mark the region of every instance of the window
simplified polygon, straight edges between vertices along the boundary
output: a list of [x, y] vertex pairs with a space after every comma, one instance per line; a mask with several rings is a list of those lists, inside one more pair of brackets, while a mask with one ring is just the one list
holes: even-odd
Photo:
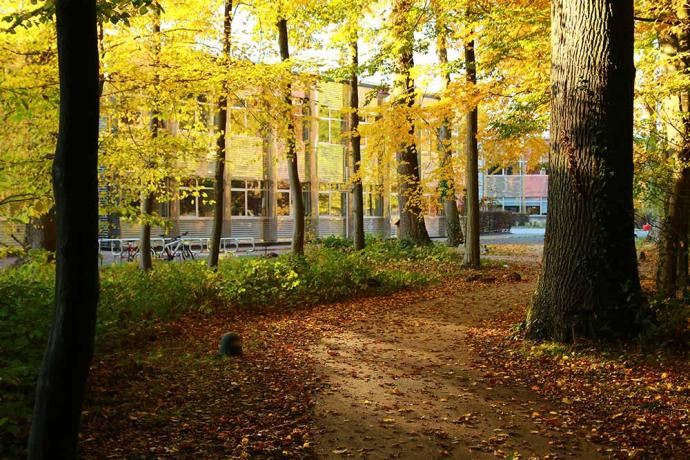
[[180, 216], [195, 217], [213, 217], [215, 199], [214, 188], [213, 189], [214, 181], [211, 179], [188, 179], [180, 188]]
[[[276, 214], [279, 216], [290, 216], [291, 207], [290, 204], [290, 191], [289, 182], [285, 180], [280, 180], [277, 185], [276, 200]], [[303, 194], [303, 202], [305, 210], [305, 216], [310, 215], [309, 184], [308, 181], [307, 183], [301, 183]]]
[[364, 186], [363, 195], [363, 200], [364, 206], [363, 212], [365, 216], [383, 216], [383, 197], [376, 190], [375, 186], [370, 185], [368, 186]]
[[256, 217], [265, 215], [265, 200], [267, 195], [265, 189], [265, 182], [256, 180], [231, 180], [231, 216], [245, 216]]
[[193, 101], [190, 99], [183, 101], [191, 105], [177, 115], [178, 131], [187, 132], [203, 128], [210, 131], [214, 128], [216, 119], [214, 115], [215, 111], [215, 105], [209, 103], [203, 96], [198, 96]]
[[541, 207], [538, 205], [534, 205], [532, 206], [527, 206], [526, 208], [527, 214], [532, 215], [540, 215], [541, 213]]
[[260, 132], [260, 124], [255, 113], [248, 109], [244, 101], [239, 100], [235, 100], [232, 107], [230, 109], [228, 115], [230, 123], [230, 128], [229, 128], [233, 135], [237, 135], [258, 136]]
[[393, 186], [391, 186], [389, 198], [390, 210], [390, 215], [399, 215], [399, 197], [397, 188], [397, 184]]
[[301, 121], [302, 136], [302, 141], [306, 144], [310, 142], [311, 128], [311, 116], [310, 109], [308, 105], [302, 105], [302, 111], [300, 115]]
[[341, 111], [337, 109], [321, 108], [319, 114], [319, 127], [318, 138], [319, 142], [335, 144], [340, 144], [342, 140], [342, 135], [344, 128], [344, 123]]
[[345, 211], [345, 194], [342, 190], [343, 186], [339, 184], [333, 184], [321, 183], [319, 186], [319, 198], [318, 207], [320, 216], [343, 216]]

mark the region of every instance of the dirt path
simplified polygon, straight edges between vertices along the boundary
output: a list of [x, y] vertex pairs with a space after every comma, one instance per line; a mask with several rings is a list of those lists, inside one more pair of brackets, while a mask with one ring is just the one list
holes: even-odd
[[480, 321], [525, 301], [534, 289], [535, 273], [527, 273], [528, 280], [514, 283], [471, 283], [471, 288], [453, 292], [451, 296], [402, 304], [375, 317], [370, 314], [348, 324], [347, 330], [335, 329], [311, 349], [319, 372], [325, 375], [327, 386], [317, 397], [315, 411], [315, 450], [320, 459], [348, 457], [424, 459], [446, 457], [462, 459], [487, 458], [599, 458], [596, 446], [589, 443], [576, 427], [560, 427], [548, 423], [549, 418], [559, 418], [559, 409], [542, 402], [531, 390], [511, 387], [506, 376], [495, 374], [475, 358], [466, 338], [467, 330], [480, 325]]

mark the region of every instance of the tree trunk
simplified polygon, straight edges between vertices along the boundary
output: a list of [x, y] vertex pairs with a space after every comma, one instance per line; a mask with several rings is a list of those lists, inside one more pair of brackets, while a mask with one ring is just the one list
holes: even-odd
[[60, 112], [59, 131], [53, 168], [53, 180], [57, 227], [56, 276], [54, 321], [38, 380], [28, 451], [29, 459], [60, 458], [76, 458], [81, 410], [90, 365], [92, 358], [99, 287], [98, 254], [98, 182], [97, 171], [99, 112], [99, 74], [96, 23], [96, 5], [94, 0], [56, 0], [56, 15], [60, 88]]
[[[305, 227], [305, 212], [301, 185], [299, 177], [294, 123], [292, 111], [292, 97], [291, 84], [289, 81], [286, 88], [285, 101], [286, 106], [285, 115], [287, 122], [287, 146], [288, 178], [290, 187], [291, 212], [294, 222], [293, 236], [292, 243], [292, 252], [297, 255], [304, 255]], [[281, 60], [286, 61], [290, 58], [289, 53], [287, 23], [287, 19], [280, 19], [277, 24], [279, 35], [279, 43]]]
[[579, 2], [556, 0], [552, 3], [552, 72], [551, 147], [549, 171], [549, 208], [541, 277], [526, 320], [526, 331], [529, 338], [571, 342], [581, 338], [610, 338], [626, 336], [637, 332], [636, 313], [643, 300], [638, 275], [633, 228], [632, 177], [633, 173], [632, 146], [634, 65], [633, 60], [633, 0], [594, 0]]
[[[139, 246], [140, 260], [140, 268], [144, 270], [150, 270], [152, 267], [151, 244], [151, 225], [149, 221], [145, 220], [142, 225], [140, 231], [140, 242]], [[152, 214], [155, 197], [154, 193], [146, 193], [142, 199], [141, 204], [141, 212], [145, 219]]]
[[[140, 256], [140, 268], [144, 270], [150, 270], [152, 267], [151, 242], [151, 224], [149, 219], [152, 214], [155, 198], [155, 194], [149, 191], [143, 196], [141, 204], [141, 212], [144, 220], [140, 232], [139, 254]], [[155, 58], [154, 65], [154, 78], [153, 87], [156, 94], [160, 85], [160, 77], [158, 73], [161, 49], [160, 32], [160, 22], [161, 10], [157, 6], [154, 10], [153, 36], [154, 42], [154, 54]], [[158, 130], [160, 126], [159, 110], [157, 97], [154, 97], [154, 106], [152, 112], [150, 127], [152, 140], [158, 138]]]
[[[216, 160], [214, 190], [215, 200], [212, 232], [209, 248], [208, 268], [217, 268], [219, 260], [220, 248], [224, 218], [224, 193], [225, 185], [224, 181], [226, 158], [226, 137], [228, 106], [228, 91], [227, 82], [224, 78], [218, 104], [218, 121], [217, 128], [218, 132], [217, 145], [218, 156]], [[229, 63], [231, 56], [232, 0], [226, 0], [224, 8], [223, 55], [226, 70]]]
[[[430, 244], [431, 242], [425, 225], [423, 211], [421, 206], [423, 195], [417, 150], [414, 140], [410, 140], [401, 144], [396, 152], [400, 218], [398, 236], [399, 240], [406, 240], [418, 245]], [[415, 90], [414, 81], [410, 72], [414, 65], [413, 54], [414, 33], [409, 16], [411, 12], [412, 4], [410, 0], [396, 0], [392, 13], [393, 27], [396, 43], [394, 94], [392, 102], [395, 105], [410, 108], [415, 106]], [[408, 110], [405, 115], [410, 139], [414, 139], [415, 129], [414, 120]]]
[[[665, 297], [675, 297], [678, 290], [688, 288], [688, 232], [690, 213], [690, 91], [684, 89], [667, 97], [664, 102], [664, 123], [667, 143], [670, 147], [669, 155], [674, 156], [678, 165], [674, 175], [672, 187], [666, 203], [659, 241], [659, 258], [657, 270], [657, 292]], [[690, 38], [687, 31], [681, 28], [674, 28], [660, 37], [660, 50], [669, 59], [664, 70], [672, 74], [687, 71], [690, 48]], [[678, 0], [674, 20], [687, 23], [690, 8], [684, 0]]]
[[[438, 147], [441, 154], [441, 158], [442, 179], [439, 183], [440, 194], [443, 201], [444, 211], [446, 222], [446, 233], [448, 246], [456, 247], [463, 243], [463, 235], [460, 223], [455, 187], [455, 174], [452, 162], [453, 160], [452, 141], [450, 120], [445, 116], [437, 133], [438, 143]], [[437, 50], [439, 61], [442, 66], [446, 87], [450, 86], [451, 80], [451, 74], [448, 65], [446, 34], [445, 28], [441, 25], [438, 29], [438, 41]]]
[[[478, 106], [466, 114], [466, 224], [464, 265], [473, 268], [480, 268], [480, 242], [479, 235], [480, 231], [479, 218], [478, 152], [477, 136], [478, 130]], [[477, 79], [474, 40], [470, 40], [465, 43], [464, 50], [466, 70], [466, 80], [472, 85], [476, 85]]]
[[353, 186], [353, 204], [354, 250], [363, 250], [365, 246], [363, 194], [361, 172], [361, 140], [358, 129], [359, 123], [359, 115], [358, 111], [359, 105], [358, 82], [358, 36], [356, 28], [352, 33], [350, 46], [351, 54], [351, 64], [352, 68], [350, 82], [350, 106], [352, 110], [351, 115], [351, 137], [350, 137], [354, 179]]

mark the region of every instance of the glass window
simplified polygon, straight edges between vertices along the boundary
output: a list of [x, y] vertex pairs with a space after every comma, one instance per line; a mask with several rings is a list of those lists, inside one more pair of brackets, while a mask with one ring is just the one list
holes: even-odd
[[243, 180], [231, 180], [231, 215], [236, 216], [249, 216], [254, 217], [265, 215], [265, 203], [266, 193], [263, 181], [251, 180], [247, 181]]
[[180, 198], [180, 216], [196, 216], [196, 198], [192, 196], [188, 196], [184, 198]]
[[327, 143], [330, 142], [329, 127], [329, 120], [325, 119], [320, 119], [319, 122], [319, 142], [323, 142]]
[[363, 195], [363, 200], [364, 206], [363, 212], [365, 216], [383, 216], [383, 197], [377, 192], [373, 186], [366, 186]]
[[[276, 203], [276, 214], [279, 216], [290, 216], [291, 204], [290, 200], [291, 196], [289, 182], [284, 180], [282, 180], [277, 182]], [[301, 182], [303, 202], [305, 212], [305, 216], [310, 216], [309, 182]]]
[[541, 213], [541, 208], [539, 205], [533, 206], [535, 205], [531, 206], [528, 206], [527, 205], [526, 210], [529, 215], [540, 215]]
[[337, 184], [319, 183], [319, 216], [343, 216], [344, 214], [346, 198], [344, 193], [341, 190], [345, 187], [341, 184]]
[[263, 205], [264, 191], [257, 189], [248, 190], [247, 195], [247, 216], [259, 216], [263, 215]]
[[391, 193], [390, 198], [390, 214], [393, 215], [398, 215], [399, 213], [399, 198], [397, 194], [398, 193]]
[[290, 205], [289, 200], [290, 196], [289, 191], [278, 191], [276, 197], [276, 214], [279, 216], [290, 216]]
[[214, 190], [214, 181], [209, 179], [190, 179], [183, 182], [183, 186], [180, 187], [180, 216], [199, 217], [212, 217], [214, 212], [215, 195]]
[[340, 110], [334, 109], [323, 108], [320, 110], [319, 127], [319, 141], [327, 143], [338, 144], [342, 143], [342, 135], [344, 128], [344, 122], [342, 114]]
[[328, 193], [320, 192], [319, 195], [319, 215], [321, 216], [325, 216], [329, 215], [329, 205], [330, 207], [329, 199], [329, 195]]
[[245, 191], [237, 191], [233, 190], [231, 193], [231, 216], [241, 216], [245, 215]]
[[343, 193], [336, 193], [330, 193], [330, 215], [335, 216], [343, 216]]

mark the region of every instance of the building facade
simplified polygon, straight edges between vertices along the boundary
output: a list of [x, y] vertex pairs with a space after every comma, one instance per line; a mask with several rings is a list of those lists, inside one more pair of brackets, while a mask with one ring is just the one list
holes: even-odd
[[[349, 124], [344, 110], [349, 100], [349, 85], [332, 82], [322, 82], [307, 91], [293, 91], [293, 96], [302, 103], [295, 109], [299, 120], [295, 123], [299, 171], [306, 211], [308, 237], [324, 237], [334, 235], [347, 237], [352, 234], [352, 198], [350, 192], [350, 173], [353, 169], [348, 147]], [[284, 241], [292, 238], [293, 222], [291, 215], [288, 175], [283, 143], [276, 133], [258, 129], [251, 110], [237, 100], [229, 112], [225, 176], [223, 237], [253, 238], [257, 241]], [[195, 175], [173, 185], [179, 190], [176, 199], [158, 205], [157, 211], [171, 223], [169, 229], [155, 228], [151, 234], [188, 235], [195, 238], [210, 238], [213, 218], [213, 161], [198, 164]], [[486, 207], [526, 213], [537, 219], [545, 215], [548, 178], [543, 171], [537, 174], [524, 174], [521, 166], [516, 175], [511, 168], [480, 176], [480, 197]], [[365, 232], [383, 237], [394, 236], [399, 213], [393, 165], [375, 165], [373, 147], [362, 137], [362, 169], [368, 169], [363, 179]], [[436, 183], [433, 177], [438, 158], [430, 130], [422, 127], [417, 130], [417, 144], [423, 181], [428, 190], [433, 189]], [[106, 238], [137, 238], [140, 233], [139, 224], [114, 215], [101, 216], [101, 237]], [[425, 223], [431, 238], [445, 236], [445, 218], [437, 194], [429, 193], [426, 203]], [[361, 85], [358, 91], [365, 107], [377, 106], [386, 100], [387, 94], [375, 86]], [[13, 246], [21, 230], [17, 225], [0, 220], [0, 243]], [[364, 126], [373, 121], [367, 116], [360, 116], [360, 124]], [[433, 103], [436, 99], [428, 95], [421, 101], [422, 105]], [[102, 184], [101, 191], [107, 193], [107, 184]]]

